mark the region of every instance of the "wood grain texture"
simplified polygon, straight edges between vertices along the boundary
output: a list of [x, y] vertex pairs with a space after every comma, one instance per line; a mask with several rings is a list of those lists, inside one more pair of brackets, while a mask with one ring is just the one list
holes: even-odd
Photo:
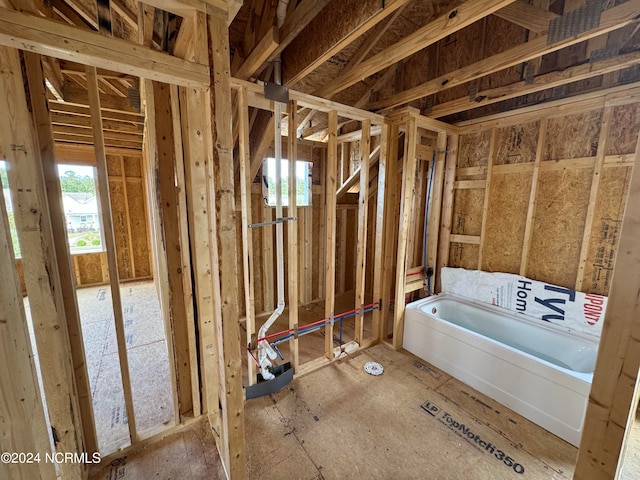
[[[0, 120], [0, 144], [11, 146], [5, 153], [8, 166], [7, 172], [11, 189], [14, 216], [22, 253], [25, 278], [39, 355], [43, 360], [41, 367], [44, 390], [47, 399], [50, 425], [58, 434], [58, 452], [80, 453], [82, 449], [82, 430], [66, 321], [46, 195], [45, 185], [37, 142], [29, 113], [23, 81], [19, 51], [2, 47], [0, 51], [0, 109], [6, 113]], [[71, 478], [79, 478], [84, 468], [80, 464], [60, 463], [60, 473]]]
[[638, 371], [640, 364], [639, 338], [640, 334], [638, 293], [640, 289], [640, 252], [638, 241], [640, 234], [640, 169], [634, 168], [630, 182], [627, 203], [620, 233], [620, 240], [599, 350], [585, 419], [585, 423], [574, 478], [581, 480], [596, 480], [613, 478], [619, 468], [620, 456], [634, 418], [638, 403], [637, 388]]

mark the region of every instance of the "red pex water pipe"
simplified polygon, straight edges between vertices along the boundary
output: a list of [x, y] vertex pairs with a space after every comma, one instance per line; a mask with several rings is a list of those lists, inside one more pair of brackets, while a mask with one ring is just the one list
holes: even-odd
[[[256, 343], [259, 343], [260, 341], [267, 340], [277, 337], [289, 334], [294, 332], [294, 329], [288, 329], [278, 332], [274, 333], [256, 340]], [[323, 319], [298, 327], [298, 330], [300, 330], [319, 325], [325, 323], [327, 323], [331, 320], [328, 318], [323, 318]], [[334, 315], [334, 320], [341, 317], [358, 312], [360, 308], [356, 308], [336, 315]], [[362, 308], [365, 309], [378, 305], [378, 302], [376, 302], [363, 306]], [[250, 353], [251, 351], [250, 347], [249, 349]]]

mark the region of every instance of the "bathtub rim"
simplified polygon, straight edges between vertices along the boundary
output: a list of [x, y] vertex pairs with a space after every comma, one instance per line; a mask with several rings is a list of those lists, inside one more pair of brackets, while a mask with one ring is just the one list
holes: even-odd
[[[406, 308], [418, 308], [425, 304], [441, 300], [451, 299], [463, 303], [469, 304], [489, 312], [516, 317], [517, 320], [533, 326], [542, 329], [581, 339], [598, 347], [601, 338], [598, 336], [572, 329], [558, 324], [547, 322], [523, 313], [518, 312], [514, 312], [505, 308], [490, 304], [458, 294], [447, 292], [442, 292], [407, 304]], [[423, 313], [431, 314], [428, 311]]]
[[[421, 308], [424, 304], [434, 303], [439, 300], [449, 299], [460, 302], [470, 304], [474, 307], [480, 308], [488, 312], [509, 317], [515, 317], [517, 321], [524, 320], [532, 326], [571, 338], [574, 333], [579, 333], [572, 330], [570, 334], [564, 329], [551, 328], [537, 319], [530, 317], [522, 320], [519, 315], [503, 308], [474, 301], [463, 296], [447, 293], [441, 293], [408, 304], [406, 308], [419, 311], [421, 315], [428, 317], [430, 322], [434, 323], [436, 329], [443, 333], [442, 329], [452, 329], [496, 346], [513, 354], [521, 356], [529, 362], [533, 362], [533, 365], [519, 365], [534, 374], [539, 375], [534, 365], [541, 364], [563, 375], [567, 375], [581, 383], [592, 384], [593, 372], [581, 372], [563, 367], [499, 341], [495, 339], [438, 317], [429, 312], [425, 311]], [[579, 339], [592, 344], [596, 350], [596, 362], [597, 356], [598, 343], [593, 335], [581, 333]], [[498, 355], [504, 361], [512, 362], [506, 355]], [[458, 336], [457, 340], [469, 344]], [[490, 353], [495, 356], [496, 352]], [[442, 327], [438, 328], [439, 323]]]

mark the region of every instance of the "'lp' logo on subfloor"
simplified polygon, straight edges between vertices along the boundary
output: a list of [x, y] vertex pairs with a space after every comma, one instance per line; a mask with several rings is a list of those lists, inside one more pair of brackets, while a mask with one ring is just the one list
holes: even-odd
[[429, 414], [434, 417], [440, 412], [441, 408], [437, 406], [429, 401], [427, 401], [420, 406]]

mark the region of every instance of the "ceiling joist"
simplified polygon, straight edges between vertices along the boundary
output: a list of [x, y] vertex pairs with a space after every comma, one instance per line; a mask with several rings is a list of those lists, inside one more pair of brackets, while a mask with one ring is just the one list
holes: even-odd
[[615, 72], [636, 65], [640, 64], [640, 50], [592, 63], [587, 63], [571, 67], [560, 71], [556, 71], [535, 77], [532, 82], [523, 81], [501, 87], [475, 93], [475, 98], [464, 97], [448, 102], [436, 105], [429, 114], [430, 117], [437, 118], [505, 100], [591, 78], [608, 73]]
[[533, 32], [540, 34], [547, 34], [550, 22], [559, 16], [559, 15], [534, 5], [529, 4], [523, 0], [516, 0], [515, 2], [495, 12], [496, 16], [521, 26]]
[[505, 51], [443, 75], [412, 88], [371, 104], [370, 109], [377, 110], [396, 107], [430, 95], [462, 84], [556, 51], [636, 22], [640, 5], [640, 0], [630, 0], [622, 4], [611, 8], [602, 12], [599, 25], [594, 28], [553, 43], [549, 43], [547, 36], [543, 36]]
[[177, 84], [182, 86], [205, 87], [209, 85], [210, 81], [208, 66], [186, 61], [121, 39], [107, 37], [84, 29], [65, 25], [59, 22], [1, 8], [0, 13], [0, 44], [14, 48], [27, 49], [32, 52], [103, 68], [167, 83]]
[[372, 75], [402, 60], [448, 36], [485, 17], [513, 2], [515, 0], [479, 0], [474, 2], [467, 2], [446, 12], [438, 18], [379, 53], [361, 63], [342, 75], [335, 81], [317, 90], [314, 94], [329, 99], [339, 92]]
[[[392, 0], [382, 3], [378, 0], [345, 0], [341, 2], [331, 2], [320, 12], [283, 52], [283, 79], [285, 84], [291, 86], [295, 84], [319, 67], [327, 60], [367, 32], [408, 2], [410, 0]], [[309, 38], [317, 38], [317, 41], [309, 42]], [[328, 29], [329, 24], [332, 28]]]

